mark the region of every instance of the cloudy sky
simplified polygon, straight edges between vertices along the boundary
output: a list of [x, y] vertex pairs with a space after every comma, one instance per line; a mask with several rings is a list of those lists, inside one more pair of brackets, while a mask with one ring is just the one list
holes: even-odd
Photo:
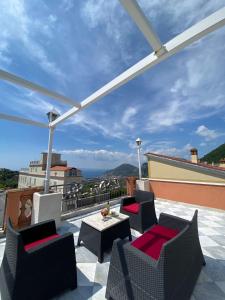
[[[55, 133], [54, 150], [63, 153], [63, 158], [68, 160], [71, 165], [82, 168], [112, 168], [123, 162], [136, 163], [135, 139], [140, 136], [143, 141], [143, 152], [149, 151], [188, 158], [190, 146], [198, 147], [201, 156], [225, 141], [225, 27], [214, 32], [115, 91], [58, 127]], [[0, 68], [70, 97], [79, 102], [147, 55], [153, 51], [135, 25], [117, 0], [80, 0], [44, 1], [0, 0]], [[176, 0], [138, 0], [139, 4], [154, 27], [163, 43], [169, 40], [187, 28], [224, 6], [224, 0], [186, 0], [182, 1]], [[39, 159], [39, 154], [47, 149], [48, 130], [0, 120], [0, 166], [15, 169], [27, 166], [29, 161]], [[46, 122], [46, 113], [53, 107], [62, 113], [70, 108], [41, 95], [0, 80], [1, 94], [0, 98], [1, 112]]]

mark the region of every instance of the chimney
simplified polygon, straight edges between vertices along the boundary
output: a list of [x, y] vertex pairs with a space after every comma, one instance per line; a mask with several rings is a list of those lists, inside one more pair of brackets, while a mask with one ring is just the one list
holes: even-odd
[[191, 162], [194, 163], [198, 163], [198, 150], [196, 148], [192, 148], [190, 151], [191, 155]]

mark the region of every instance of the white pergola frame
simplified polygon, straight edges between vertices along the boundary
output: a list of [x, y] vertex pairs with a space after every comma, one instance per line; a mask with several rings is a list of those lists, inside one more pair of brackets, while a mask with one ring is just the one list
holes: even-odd
[[48, 124], [22, 118], [6, 114], [0, 113], [0, 119], [3, 119], [46, 128], [49, 128], [48, 159], [47, 162], [45, 184], [45, 193], [48, 193], [48, 191], [50, 176], [51, 158], [54, 128], [59, 124], [102, 98], [147, 70], [158, 64], [162, 61], [175, 54], [195, 41], [200, 39], [208, 34], [225, 25], [225, 7], [222, 8], [186, 30], [165, 44], [163, 45], [160, 40], [149, 21], [144, 14], [136, 0], [119, 0], [124, 8], [136, 24], [153, 50], [151, 54], [147, 56], [105, 85], [79, 103], [65, 96], [55, 92], [10, 73], [0, 69], [0, 79], [19, 85], [33, 91], [37, 92], [61, 102], [72, 106], [72, 108]]

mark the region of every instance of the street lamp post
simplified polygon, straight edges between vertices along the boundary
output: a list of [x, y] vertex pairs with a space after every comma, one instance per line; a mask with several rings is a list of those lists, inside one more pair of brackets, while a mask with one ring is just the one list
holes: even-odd
[[[47, 163], [46, 168], [46, 172], [44, 182], [44, 192], [46, 195], [49, 191], [50, 172], [52, 158], [52, 154], [53, 136], [55, 127], [53, 126], [49, 126], [49, 131], [48, 148]], [[53, 110], [47, 113], [47, 114], [49, 122], [50, 123], [55, 120], [56, 120], [59, 115], [57, 111]]]
[[142, 140], [139, 138], [137, 138], [136, 141], [138, 156], [139, 171], [139, 179], [143, 178], [142, 177], [141, 168], [141, 155], [140, 157], [141, 146]]

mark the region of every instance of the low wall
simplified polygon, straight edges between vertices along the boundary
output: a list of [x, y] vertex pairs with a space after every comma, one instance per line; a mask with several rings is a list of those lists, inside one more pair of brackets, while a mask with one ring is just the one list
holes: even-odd
[[225, 184], [203, 183], [185, 182], [181, 182], [161, 180], [150, 180], [150, 190], [153, 191], [156, 197], [161, 198], [193, 204], [205, 206], [225, 210]]

